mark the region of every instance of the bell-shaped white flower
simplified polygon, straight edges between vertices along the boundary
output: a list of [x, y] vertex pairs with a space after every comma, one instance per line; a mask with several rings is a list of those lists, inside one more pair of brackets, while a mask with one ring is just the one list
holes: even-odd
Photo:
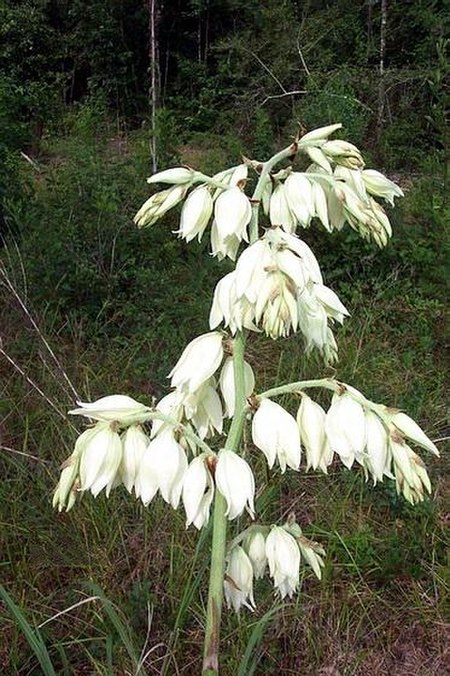
[[212, 376], [219, 367], [223, 358], [223, 354], [222, 335], [218, 332], [211, 332], [197, 337], [187, 345], [177, 363], [170, 373], [171, 381], [172, 386], [180, 389], [185, 392], [193, 393], [206, 381]]
[[271, 224], [280, 226], [287, 232], [291, 233], [295, 231], [297, 223], [297, 219], [290, 209], [286, 196], [285, 187], [284, 183], [278, 181], [278, 183], [273, 190], [270, 200], [269, 214]]
[[86, 402], [76, 401], [79, 407], [68, 412], [72, 415], [80, 415], [94, 420], [103, 421], [115, 421], [124, 426], [149, 420], [149, 413], [151, 409], [126, 395], [110, 395], [101, 398], [93, 402]]
[[362, 464], [372, 476], [375, 484], [379, 481], [382, 481], [385, 475], [392, 477], [390, 470], [391, 460], [391, 453], [389, 445], [389, 437], [385, 426], [380, 419], [374, 412], [369, 410], [365, 413], [367, 441], [366, 454], [362, 460]]
[[215, 474], [216, 487], [225, 498], [227, 505], [226, 515], [230, 521], [240, 515], [246, 509], [252, 518], [254, 518], [254, 505], [255, 483], [252, 471], [248, 463], [235, 452], [227, 449], [219, 450]]
[[311, 184], [305, 174], [297, 172], [292, 172], [287, 178], [284, 184], [286, 200], [291, 211], [295, 216], [298, 222], [304, 227], [308, 226], [315, 211], [314, 201]]
[[224, 592], [225, 598], [228, 608], [233, 608], [237, 613], [243, 605], [253, 611], [255, 606], [253, 595], [253, 569], [249, 558], [241, 546], [234, 546], [229, 554], [224, 581]]
[[383, 198], [393, 206], [394, 206], [394, 197], [403, 197], [404, 194], [400, 187], [381, 173], [375, 170], [363, 170], [361, 173], [362, 179], [365, 185], [367, 192], [373, 195]]
[[151, 184], [158, 183], [166, 183], [176, 185], [191, 184], [196, 172], [187, 167], [175, 167], [152, 175], [152, 176], [147, 179], [147, 183]]
[[[156, 405], [156, 410], [160, 413], [173, 419], [176, 425], [181, 422], [183, 415], [183, 408], [180, 401], [180, 393], [175, 390], [164, 396]], [[165, 422], [162, 420], [155, 419], [152, 421], [151, 438], [153, 438], [164, 428], [174, 428], [170, 424]]]
[[267, 459], [269, 467], [272, 468], [277, 458], [283, 474], [288, 466], [295, 470], [299, 468], [301, 456], [300, 436], [298, 426], [295, 418], [279, 405], [268, 399], [262, 399], [253, 418], [252, 427], [252, 435], [253, 443], [263, 452]]
[[121, 463], [119, 469], [119, 474], [122, 482], [130, 494], [133, 490], [140, 464], [150, 441], [140, 425], [130, 425], [122, 435], [122, 440], [123, 450]]
[[439, 452], [435, 444], [427, 436], [416, 422], [406, 414], [402, 412], [397, 412], [392, 415], [391, 421], [402, 434], [418, 445], [439, 457]]
[[[235, 384], [233, 358], [229, 357], [225, 361], [222, 368], [220, 376], [220, 388], [225, 404], [225, 415], [230, 418], [233, 417], [235, 409]], [[250, 365], [244, 360], [244, 370], [245, 396], [249, 397], [254, 390], [255, 384], [255, 379], [253, 371]]]
[[158, 490], [165, 501], [170, 504], [176, 509], [180, 499], [184, 476], [188, 464], [185, 452], [181, 445], [176, 441], [171, 430], [165, 430], [161, 431], [149, 444], [140, 464], [135, 483], [136, 494], [146, 506], [153, 498]]
[[290, 534], [282, 527], [274, 526], [267, 537], [266, 542], [266, 552], [269, 568], [270, 575], [273, 579], [275, 587], [282, 599], [286, 596], [292, 597], [298, 586], [299, 577], [300, 555], [299, 547], [294, 537]]
[[243, 546], [251, 562], [255, 579], [263, 578], [267, 565], [266, 542], [263, 533], [256, 527], [252, 527], [249, 533], [246, 537], [243, 543]]
[[186, 514], [186, 528], [192, 523], [199, 530], [208, 523], [210, 513], [210, 509], [214, 494], [214, 483], [206, 462], [206, 455], [203, 453], [192, 460], [187, 469], [184, 475], [182, 491], [182, 499]]
[[216, 380], [212, 377], [204, 383], [192, 394], [186, 394], [181, 391], [178, 395], [178, 400], [182, 407], [184, 413], [184, 417], [191, 422], [201, 439], [213, 436], [215, 432], [222, 433], [223, 423], [223, 413], [221, 400], [216, 390]]
[[300, 437], [306, 452], [307, 470], [311, 468], [315, 470], [319, 468], [327, 474], [327, 467], [331, 464], [333, 457], [333, 452], [329, 444], [325, 431], [325, 427], [326, 413], [322, 407], [305, 394], [302, 394], [302, 400], [297, 415], [297, 421], [300, 432]]
[[208, 187], [203, 185], [191, 192], [185, 201], [181, 212], [179, 233], [188, 243], [196, 237], [201, 241], [202, 236], [206, 228], [213, 211], [213, 201]]
[[243, 239], [247, 239], [246, 229], [251, 219], [251, 206], [249, 200], [239, 187], [235, 186], [224, 191], [220, 194], [216, 201], [214, 209], [215, 220], [219, 234], [222, 239], [233, 236], [237, 237], [239, 241]]
[[79, 469], [80, 491], [90, 490], [95, 497], [105, 488], [107, 497], [116, 481], [122, 457], [122, 443], [119, 435], [108, 423], [100, 422], [94, 428], [86, 430], [78, 439], [76, 445], [80, 450], [80, 462]]
[[331, 405], [326, 416], [325, 428], [329, 443], [332, 449], [339, 455], [341, 460], [346, 467], [351, 468], [355, 459], [360, 459], [365, 449], [367, 436], [365, 414], [362, 405], [354, 399], [352, 395], [346, 391], [342, 394], [334, 393]]

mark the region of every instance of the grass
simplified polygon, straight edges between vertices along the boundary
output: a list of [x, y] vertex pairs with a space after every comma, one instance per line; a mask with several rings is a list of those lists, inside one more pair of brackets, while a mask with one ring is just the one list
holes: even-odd
[[[73, 402], [73, 391], [17, 300], [7, 293], [0, 311], [4, 339], [1, 346], [12, 361], [0, 360], [1, 388], [0, 396], [2, 481], [0, 485], [1, 616], [0, 669], [3, 673], [46, 674], [49, 663], [57, 674], [197, 674], [200, 670], [207, 585], [208, 531], [185, 530], [183, 513], [170, 511], [158, 498], [147, 510], [117, 489], [109, 499], [85, 496], [68, 515], [51, 511], [51, 496], [61, 462], [71, 451], [78, 430], [64, 415]], [[446, 577], [445, 540], [448, 459], [426, 458], [433, 484], [433, 497], [414, 509], [397, 497], [390, 483], [372, 488], [359, 473], [333, 467], [328, 477], [299, 473], [274, 479], [259, 456], [258, 512], [263, 522], [275, 522], [293, 511], [306, 534], [322, 542], [328, 551], [323, 582], [303, 572], [300, 595], [290, 603], [278, 604], [266, 579], [256, 589], [258, 607], [254, 614], [225, 615], [223, 629], [223, 674], [370, 675], [444, 674]], [[47, 269], [38, 289], [39, 267], [31, 255], [37, 240], [21, 238], [25, 276], [17, 274], [17, 259], [10, 245], [8, 268], [20, 293], [76, 391], [87, 399], [120, 390], [147, 402], [166, 391], [166, 375], [186, 341], [206, 329], [211, 285], [221, 272], [208, 258], [201, 269], [196, 261], [201, 249], [187, 250], [172, 240], [173, 223], [138, 234], [122, 228], [113, 257], [109, 242], [98, 233], [126, 220], [143, 196], [128, 182], [142, 170], [142, 137], [130, 138], [124, 155], [99, 155], [92, 139], [76, 146], [70, 137], [49, 148], [45, 163], [46, 181], [30, 208], [30, 222], [40, 237], [56, 222], [48, 255], [51, 263], [59, 253], [54, 240], [68, 231], [70, 256], [79, 255], [77, 265], [58, 281]], [[368, 397], [406, 409], [435, 440], [448, 436], [442, 329], [445, 322], [443, 296], [438, 274], [421, 283], [422, 263], [416, 259], [409, 265], [384, 253], [364, 271], [353, 259], [331, 282], [353, 314], [337, 335], [340, 351], [339, 378], [360, 388]], [[260, 388], [324, 372], [324, 368], [304, 359], [298, 338], [271, 343], [253, 335], [248, 352]], [[100, 293], [84, 296], [84, 306], [77, 307], [70, 288], [83, 260], [78, 227], [96, 214], [95, 228], [84, 230], [90, 262], [84, 290], [103, 283]], [[337, 239], [336, 250], [329, 252], [321, 236], [316, 238], [327, 280], [349, 242]], [[418, 210], [412, 196], [407, 198], [397, 230], [400, 240]], [[113, 197], [101, 192], [101, 183], [115, 175]], [[103, 165], [98, 182], [87, 192], [83, 180], [94, 181], [100, 161]], [[58, 304], [47, 291], [59, 287], [64, 303]], [[75, 171], [78, 190], [69, 190]], [[10, 361], [28, 375], [26, 381]], [[84, 165], [76, 168], [81, 153]], [[128, 194], [124, 208], [120, 196]]]

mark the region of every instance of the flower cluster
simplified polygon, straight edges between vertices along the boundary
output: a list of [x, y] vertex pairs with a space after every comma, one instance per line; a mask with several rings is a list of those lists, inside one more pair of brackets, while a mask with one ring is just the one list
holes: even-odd
[[239, 258], [235, 270], [219, 281], [216, 287], [210, 315], [210, 326], [215, 329], [222, 321], [233, 333], [244, 328], [257, 330], [260, 325], [265, 333], [274, 339], [300, 329], [305, 339], [307, 353], [315, 347], [321, 352], [328, 364], [337, 358], [337, 346], [329, 322], [342, 322], [348, 312], [335, 293], [324, 285], [319, 265], [311, 249], [301, 239], [278, 228], [267, 230], [264, 236], [246, 249]]
[[406, 438], [438, 456], [438, 451], [435, 445], [412, 419], [404, 413], [369, 401], [356, 389], [348, 385], [335, 383], [336, 390], [327, 412], [303, 392], [296, 419], [282, 407], [268, 399], [263, 398], [257, 404], [258, 408], [254, 414], [252, 428], [253, 443], [264, 453], [271, 468], [277, 458], [283, 473], [287, 466], [299, 470], [302, 442], [305, 450], [307, 469], [319, 469], [326, 473], [335, 453], [349, 470], [355, 461], [362, 466], [367, 477], [371, 475], [375, 484], [385, 476], [395, 478], [398, 492], [402, 492], [406, 499], [413, 504], [423, 500], [425, 491], [430, 491], [430, 482], [423, 461], [407, 444]]
[[300, 565], [302, 560], [312, 568], [318, 579], [321, 579], [325, 551], [316, 543], [304, 537], [299, 526], [293, 522], [280, 526], [273, 526], [269, 529], [261, 526], [251, 526], [246, 532], [241, 545], [236, 543], [229, 552], [224, 584], [224, 592], [228, 607], [238, 612], [243, 605], [253, 611], [255, 604], [253, 590], [253, 581], [263, 577], [268, 567], [276, 591], [282, 599], [287, 596], [292, 597], [298, 587], [300, 570]]

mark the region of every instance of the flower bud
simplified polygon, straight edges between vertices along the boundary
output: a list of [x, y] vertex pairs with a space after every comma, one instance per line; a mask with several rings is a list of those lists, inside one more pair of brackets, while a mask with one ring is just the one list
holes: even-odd
[[191, 184], [196, 173], [191, 169], [186, 167], [177, 167], [158, 172], [147, 179], [147, 183], [151, 184], [156, 183], [166, 183], [176, 185]]
[[307, 471], [310, 467], [314, 470], [320, 468], [323, 472], [327, 473], [327, 466], [331, 463], [333, 456], [333, 452], [331, 451], [325, 431], [325, 426], [326, 414], [322, 407], [305, 394], [302, 394], [302, 400], [297, 415], [297, 422], [299, 427], [301, 440], [305, 448], [307, 463]]
[[394, 413], [391, 419], [392, 422], [400, 432], [418, 445], [429, 451], [439, 457], [439, 451], [435, 445], [427, 436], [415, 421], [403, 412], [397, 412], [399, 413]]
[[168, 189], [158, 192], [151, 196], [141, 207], [134, 217], [134, 221], [139, 228], [146, 226], [151, 226], [169, 210], [178, 204], [185, 196], [188, 189], [188, 185], [176, 185]]
[[341, 123], [337, 123], [335, 124], [329, 125], [315, 129], [305, 134], [300, 138], [299, 143], [299, 147], [305, 146], [311, 144], [315, 144], [319, 141], [324, 141], [335, 131], [343, 127]]
[[126, 395], [110, 395], [101, 398], [93, 402], [76, 402], [80, 408], [69, 411], [70, 415], [81, 415], [92, 420], [116, 422], [122, 425], [128, 425], [149, 420], [149, 413], [151, 409]]
[[375, 170], [363, 170], [361, 173], [363, 182], [364, 182], [367, 192], [373, 195], [383, 198], [393, 206], [394, 206], [394, 197], [403, 197], [404, 194], [400, 187], [386, 177], [381, 173]]

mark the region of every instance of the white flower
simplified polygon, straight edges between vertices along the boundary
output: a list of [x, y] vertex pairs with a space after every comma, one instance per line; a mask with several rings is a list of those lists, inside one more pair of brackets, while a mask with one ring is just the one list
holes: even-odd
[[294, 537], [281, 527], [274, 526], [267, 537], [266, 542], [266, 552], [269, 568], [270, 575], [273, 579], [276, 588], [282, 599], [287, 595], [291, 597], [296, 590], [298, 585], [300, 560], [300, 552], [299, 547]]
[[391, 421], [401, 433], [415, 443], [439, 457], [439, 451], [435, 445], [427, 436], [415, 421], [403, 412], [397, 412], [392, 415]]
[[204, 383], [193, 394], [186, 394], [181, 391], [178, 395], [178, 400], [183, 409], [185, 418], [191, 421], [201, 439], [213, 436], [215, 432], [222, 433], [223, 423], [223, 415], [222, 404], [219, 396], [216, 390], [216, 382], [214, 378], [210, 378]]
[[[162, 414], [169, 417], [175, 421], [175, 423], [180, 423], [183, 416], [183, 409], [180, 400], [180, 393], [175, 390], [164, 396], [156, 405], [156, 410]], [[173, 427], [162, 420], [155, 419], [152, 421], [151, 438], [155, 437], [163, 428]]]
[[146, 506], [152, 499], [158, 489], [166, 502], [176, 509], [180, 499], [184, 476], [188, 464], [184, 449], [177, 443], [170, 430], [163, 430], [151, 441], [142, 459], [135, 484], [136, 497], [140, 497]]
[[230, 235], [226, 237], [222, 237], [218, 229], [217, 221], [213, 220], [210, 237], [211, 237], [211, 252], [212, 256], [217, 256], [218, 260], [220, 261], [227, 257], [234, 261], [238, 251], [241, 240], [237, 235]]
[[161, 183], [176, 184], [180, 185], [185, 184], [190, 184], [194, 177], [195, 173], [193, 170], [186, 167], [177, 167], [158, 172], [147, 179], [147, 183], [151, 184], [156, 183]]
[[420, 457], [400, 438], [395, 433], [390, 440], [390, 447], [392, 454], [397, 490], [398, 494], [402, 492], [405, 498], [413, 505], [423, 500], [425, 496], [425, 492], [431, 492], [431, 483], [424, 464]]
[[90, 403], [77, 401], [79, 408], [69, 411], [70, 415], [81, 415], [93, 420], [104, 421], [115, 421], [123, 425], [127, 425], [142, 422], [149, 420], [149, 416], [150, 408], [125, 395], [109, 395]]
[[178, 388], [183, 391], [193, 393], [207, 380], [211, 377], [218, 368], [223, 358], [222, 335], [218, 332], [211, 332], [197, 337], [187, 345], [177, 363], [169, 375], [172, 386]]
[[218, 458], [215, 473], [215, 479], [217, 488], [224, 497], [227, 503], [227, 509], [226, 514], [229, 520], [236, 518], [246, 509], [252, 518], [254, 518], [254, 502], [255, 484], [252, 470], [246, 461], [233, 451], [226, 449], [221, 449], [218, 454]]
[[367, 438], [366, 456], [363, 459], [362, 465], [369, 471], [373, 478], [376, 485], [377, 481], [382, 481], [384, 475], [392, 477], [390, 470], [391, 460], [391, 453], [389, 445], [389, 439], [387, 431], [381, 420], [374, 412], [369, 410], [365, 414]]
[[325, 426], [326, 414], [323, 408], [306, 395], [302, 393], [302, 400], [297, 415], [297, 420], [299, 427], [301, 440], [305, 448], [307, 463], [307, 469], [311, 468], [315, 470], [319, 468], [327, 474], [327, 467], [331, 464], [333, 457], [333, 452], [329, 444], [325, 431]]
[[246, 537], [243, 543], [243, 546], [251, 562], [255, 579], [263, 578], [267, 564], [267, 560], [265, 538], [261, 531], [256, 528], [258, 527], [252, 527], [251, 531]]
[[373, 195], [383, 198], [392, 205], [394, 205], [394, 197], [403, 197], [404, 194], [400, 187], [386, 177], [381, 173], [375, 170], [363, 170], [361, 173], [363, 182], [364, 182], [367, 192]]
[[325, 427], [330, 446], [340, 457], [343, 463], [346, 467], [351, 468], [355, 459], [360, 461], [366, 445], [366, 423], [364, 410], [360, 403], [355, 400], [346, 390], [343, 394], [334, 393], [331, 404], [326, 416]]
[[253, 418], [252, 427], [252, 438], [255, 445], [263, 452], [267, 459], [269, 467], [272, 468], [277, 458], [283, 474], [288, 466], [295, 470], [299, 468], [301, 455], [300, 436], [298, 427], [295, 418], [279, 405], [268, 399], [262, 399]]
[[169, 210], [185, 198], [189, 185], [176, 185], [168, 189], [158, 192], [153, 195], [146, 201], [135, 215], [134, 220], [138, 227], [151, 226]]
[[[235, 390], [234, 371], [233, 358], [229, 357], [225, 361], [222, 368], [220, 376], [220, 388], [225, 404], [225, 415], [230, 418], [233, 417], [235, 409]], [[250, 365], [244, 360], [244, 370], [245, 396], [249, 397], [254, 390], [255, 384], [255, 379], [253, 371]]]
[[61, 468], [61, 475], [53, 496], [52, 507], [57, 507], [59, 512], [63, 510], [69, 511], [75, 503], [77, 491], [79, 487], [79, 471], [80, 447], [76, 445], [75, 449], [71, 456], [64, 462]]
[[279, 225], [286, 231], [290, 233], [295, 231], [297, 220], [289, 207], [286, 196], [285, 184], [279, 181], [273, 190], [270, 200], [270, 205], [269, 209], [270, 221], [272, 225]]
[[331, 232], [332, 228], [330, 224], [327, 201], [326, 193], [324, 189], [319, 182], [315, 181], [312, 184], [312, 192], [314, 207], [314, 214], [321, 222], [327, 231]]
[[249, 200], [239, 187], [235, 186], [223, 192], [219, 196], [216, 201], [214, 209], [215, 219], [220, 236], [223, 239], [233, 235], [237, 236], [240, 240], [246, 237], [246, 227], [251, 219], [251, 206]]
[[132, 492], [141, 461], [149, 443], [149, 439], [143, 430], [139, 425], [132, 425], [123, 433], [122, 438], [123, 451], [121, 463], [119, 469], [119, 474], [122, 482], [130, 493]]
[[325, 554], [325, 550], [317, 543], [313, 542], [301, 535], [297, 540], [301, 553], [306, 562], [310, 565], [318, 579], [320, 580], [322, 576], [322, 569], [324, 566], [324, 562], [322, 558]]
[[212, 477], [206, 463], [206, 454], [201, 454], [195, 458], [189, 465], [184, 475], [182, 491], [182, 499], [186, 514], [186, 528], [192, 523], [199, 530], [208, 523], [210, 510], [214, 494], [214, 485]]
[[224, 592], [226, 601], [228, 608], [232, 608], [238, 613], [241, 607], [245, 606], [251, 610], [255, 609], [255, 604], [253, 596], [253, 572], [252, 565], [245, 551], [239, 546], [234, 546], [230, 552], [224, 580]]
[[188, 243], [196, 237], [200, 241], [212, 214], [213, 206], [213, 201], [208, 187], [203, 185], [192, 191], [185, 201], [181, 212], [179, 233]]
[[311, 184], [304, 173], [292, 172], [287, 178], [284, 184], [286, 200], [291, 211], [295, 216], [298, 222], [304, 227], [308, 226], [314, 214], [315, 210]]
[[115, 483], [122, 456], [122, 444], [119, 434], [112, 429], [110, 424], [101, 422], [91, 429], [86, 430], [77, 440], [76, 448], [80, 453], [79, 478], [81, 491], [90, 490], [95, 497], [105, 488], [107, 497]]

